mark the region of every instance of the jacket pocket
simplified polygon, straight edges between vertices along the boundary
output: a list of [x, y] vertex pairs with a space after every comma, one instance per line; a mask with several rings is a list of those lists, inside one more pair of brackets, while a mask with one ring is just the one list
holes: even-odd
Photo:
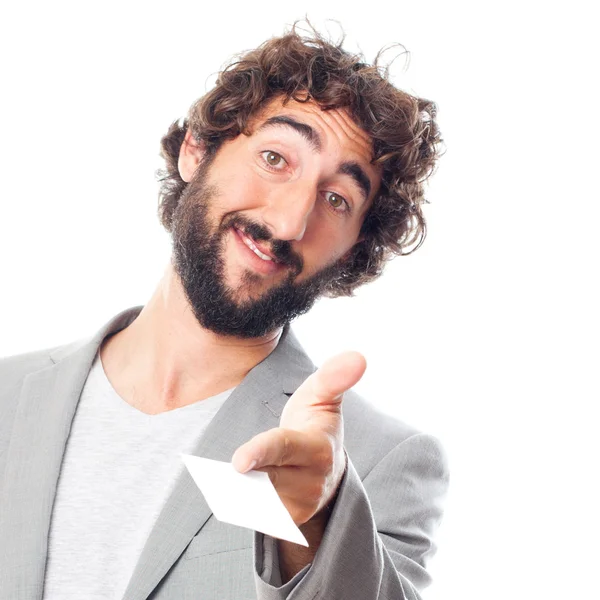
[[202, 556], [245, 549], [252, 548], [253, 544], [254, 533], [252, 530], [220, 522], [212, 515], [201, 529], [191, 541], [183, 555], [185, 559], [189, 559]]

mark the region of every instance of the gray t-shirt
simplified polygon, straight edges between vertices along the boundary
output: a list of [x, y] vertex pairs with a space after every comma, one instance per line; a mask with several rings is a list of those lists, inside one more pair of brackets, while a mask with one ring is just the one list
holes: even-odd
[[151, 529], [184, 467], [179, 453], [191, 453], [203, 432], [230, 394], [231, 390], [184, 407], [155, 415], [148, 415], [131, 406], [118, 396], [105, 375], [101, 361], [97, 355], [84, 387], [74, 419], [64, 455], [50, 527], [47, 565], [44, 586], [44, 600], [65, 600], [85, 598], [91, 600], [121, 600]]

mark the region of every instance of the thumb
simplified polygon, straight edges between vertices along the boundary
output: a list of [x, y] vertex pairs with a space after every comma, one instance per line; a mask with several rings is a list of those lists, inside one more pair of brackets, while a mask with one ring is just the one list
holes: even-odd
[[343, 393], [355, 385], [362, 377], [366, 369], [366, 358], [361, 354], [354, 351], [347, 351], [326, 360], [317, 371], [307, 378], [290, 399], [291, 404], [300, 403], [313, 406], [332, 404], [337, 404], [341, 402]]

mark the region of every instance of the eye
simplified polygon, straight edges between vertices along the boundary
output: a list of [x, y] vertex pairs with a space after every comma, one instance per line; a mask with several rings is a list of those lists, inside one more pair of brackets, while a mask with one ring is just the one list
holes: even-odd
[[266, 164], [271, 168], [275, 170], [281, 170], [285, 166], [286, 162], [282, 155], [276, 152], [272, 151], [263, 151], [261, 155]]
[[331, 208], [336, 212], [350, 212], [350, 206], [348, 202], [340, 195], [334, 192], [325, 192], [325, 197], [326, 201]]

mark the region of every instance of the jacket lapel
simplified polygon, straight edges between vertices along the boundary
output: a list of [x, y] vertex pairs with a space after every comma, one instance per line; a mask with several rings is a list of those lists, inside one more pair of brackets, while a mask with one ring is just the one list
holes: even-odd
[[[99, 347], [105, 337], [126, 327], [138, 316], [141, 306], [123, 312], [101, 329], [93, 338], [62, 348], [51, 354], [54, 365], [26, 377], [21, 390], [12, 436], [8, 447], [0, 523], [3, 556], [0, 562], [0, 599], [41, 600], [47, 556], [50, 521], [63, 457], [72, 422], [84, 384]], [[237, 448], [260, 432], [278, 426], [281, 412], [289, 396], [315, 368], [287, 327], [276, 349], [249, 373], [215, 416], [194, 450], [194, 454], [217, 460], [229, 461]], [[184, 470], [149, 536], [125, 593], [124, 600], [145, 600], [212, 514], [188, 472]]]

